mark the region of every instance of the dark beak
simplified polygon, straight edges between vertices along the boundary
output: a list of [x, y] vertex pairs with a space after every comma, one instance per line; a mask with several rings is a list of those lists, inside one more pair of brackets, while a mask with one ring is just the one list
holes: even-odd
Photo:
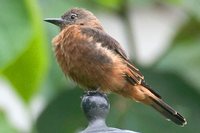
[[65, 23], [65, 21], [61, 18], [47, 18], [43, 20], [50, 23], [51, 23], [60, 27], [61, 25]]

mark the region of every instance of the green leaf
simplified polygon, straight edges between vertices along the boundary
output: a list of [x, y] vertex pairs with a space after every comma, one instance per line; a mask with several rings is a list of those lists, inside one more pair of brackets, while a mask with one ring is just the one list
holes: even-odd
[[13, 0], [2, 0], [0, 6], [1, 11], [0, 14], [0, 19], [1, 17], [0, 26], [0, 71], [10, 64], [20, 56], [25, 50], [28, 46], [27, 44], [30, 40], [32, 35], [33, 35], [33, 29], [31, 25], [30, 19], [24, 1], [20, 0], [19, 1]]
[[11, 125], [7, 120], [3, 112], [0, 111], [0, 132], [3, 133], [17, 133], [17, 130], [11, 126]]
[[46, 64], [44, 64], [46, 60], [45, 61], [43, 51], [41, 48], [41, 44], [37, 38], [31, 42], [30, 46], [22, 56], [14, 63], [5, 69], [3, 73], [12, 84], [16, 90], [25, 101], [28, 101], [34, 93], [35, 92], [36, 92], [39, 86], [38, 86], [41, 82], [43, 79], [44, 73], [46, 68]]
[[80, 96], [83, 94], [83, 91], [79, 89], [81, 88], [75, 88], [77, 89], [69, 90], [65, 91], [59, 95], [47, 105], [47, 106], [41, 114], [38, 119], [36, 125], [36, 129], [38, 133], [72, 133], [82, 129], [80, 128], [82, 127], [86, 127], [87, 123], [85, 120], [83, 113], [81, 110], [80, 104], [81, 100]]
[[[22, 45], [24, 45], [24, 49], [20, 54], [16, 53], [15, 57], [16, 59], [11, 62], [7, 67], [5, 67], [2, 73], [10, 82], [23, 99], [27, 102], [31, 97], [37, 90], [38, 89], [40, 84], [43, 79], [44, 78], [47, 67], [47, 52], [45, 46], [45, 38], [43, 30], [42, 23], [43, 22], [40, 16], [38, 11], [37, 4], [33, 0], [27, 1], [29, 0], [25, 0], [19, 4], [23, 4], [21, 5], [25, 10], [16, 14], [11, 14], [13, 17], [18, 14], [18, 18], [24, 20], [24, 16], [26, 21], [30, 22], [28, 26], [30, 27], [22, 26], [18, 28], [21, 30], [15, 29], [19, 33], [12, 37], [16, 40], [23, 38], [30, 40], [23, 43], [25, 44], [21, 44], [21, 42], [16, 42], [16, 45], [20, 47]], [[32, 35], [28, 37], [27, 36], [23, 36], [20, 38], [18, 38], [18, 34], [21, 35], [21, 31], [32, 31]], [[23, 14], [25, 12], [28, 14], [26, 18]], [[11, 1], [10, 5], [14, 4], [18, 4], [18, 1], [17, 3], [13, 2], [13, 4]], [[13, 24], [13, 22], [9, 22], [9, 26]], [[9, 32], [13, 31], [13, 29], [7, 29], [12, 31]], [[11, 11], [14, 12], [19, 12], [17, 11]], [[6, 45], [9, 46], [9, 44]]]

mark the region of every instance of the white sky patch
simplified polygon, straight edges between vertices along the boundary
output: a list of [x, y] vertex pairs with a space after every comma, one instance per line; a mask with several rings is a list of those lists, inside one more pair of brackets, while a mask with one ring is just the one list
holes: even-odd
[[22, 132], [29, 132], [31, 128], [32, 124], [31, 122], [30, 115], [27, 110], [24, 103], [23, 103], [21, 98], [17, 95], [17, 93], [12, 90], [14, 90], [9, 84], [9, 83], [1, 78], [0, 81], [0, 106], [1, 110], [3, 110], [6, 116], [6, 117], [11, 124], [17, 129]]
[[132, 20], [134, 36], [135, 41], [137, 45], [137, 50], [138, 55], [137, 55], [139, 63], [145, 65], [150, 65], [158, 59], [169, 47], [176, 33], [187, 19], [185, 18], [187, 18], [185, 13], [179, 9], [172, 7], [162, 5], [164, 6], [159, 7], [153, 6], [151, 7], [135, 8], [134, 7], [130, 14], [130, 17]]
[[21, 132], [26, 133], [31, 131], [33, 124], [33, 122], [35, 122], [42, 111], [45, 107], [46, 106], [46, 102], [45, 98], [40, 95], [39, 94], [34, 96], [31, 100], [30, 104], [26, 105], [16, 92], [14, 90], [5, 79], [0, 78], [0, 108], [5, 114], [7, 119], [10, 123], [10, 124]]
[[31, 101], [30, 106], [29, 105], [31, 115], [33, 120], [36, 121], [38, 117], [44, 109], [46, 106], [47, 102], [43, 96], [41, 95], [36, 95], [36, 97], [35, 95]]

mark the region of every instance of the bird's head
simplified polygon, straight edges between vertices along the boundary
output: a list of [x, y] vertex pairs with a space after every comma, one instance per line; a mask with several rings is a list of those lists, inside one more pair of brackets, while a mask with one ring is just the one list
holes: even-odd
[[48, 18], [43, 21], [45, 21], [56, 25], [60, 27], [61, 29], [61, 30], [71, 25], [76, 25], [87, 26], [95, 28], [102, 30], [103, 29], [99, 21], [90, 11], [80, 8], [72, 8], [63, 15], [62, 14], [61, 18]]

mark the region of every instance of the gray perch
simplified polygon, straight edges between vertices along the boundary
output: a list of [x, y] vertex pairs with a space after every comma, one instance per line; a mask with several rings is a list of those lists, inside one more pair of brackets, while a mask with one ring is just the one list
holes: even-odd
[[107, 126], [105, 121], [110, 109], [110, 105], [108, 99], [106, 95], [96, 91], [89, 91], [82, 97], [82, 101], [81, 105], [83, 110], [86, 117], [89, 122], [88, 127], [84, 130], [78, 133], [137, 133], [137, 132], [126, 130], [119, 129], [117, 128], [109, 127]]

